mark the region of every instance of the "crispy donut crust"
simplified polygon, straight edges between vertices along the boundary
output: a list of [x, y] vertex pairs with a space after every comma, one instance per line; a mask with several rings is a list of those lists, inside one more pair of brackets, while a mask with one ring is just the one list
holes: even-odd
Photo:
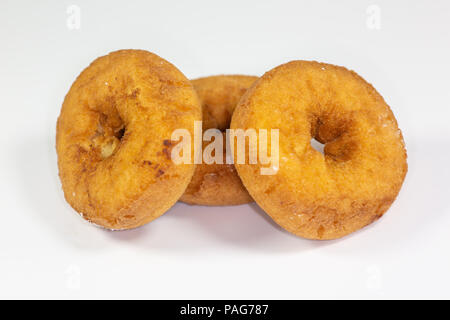
[[[224, 142], [224, 164], [207, 164], [203, 163], [196, 166], [195, 172], [191, 182], [180, 200], [186, 203], [192, 204], [216, 206], [236, 205], [254, 202], [244, 187], [232, 164], [225, 164], [225, 149], [226, 145]], [[202, 105], [203, 119], [203, 130], [214, 128], [224, 131], [229, 128], [231, 117], [239, 100], [246, 91], [258, 78], [253, 76], [237, 75], [221, 75], [201, 78], [192, 80], [194, 87], [197, 92]], [[211, 142], [205, 142], [202, 147], [204, 148]], [[223, 138], [225, 142], [225, 133]]]
[[187, 128], [193, 136], [193, 124], [195, 120], [201, 120], [201, 107], [193, 86], [179, 70], [171, 64], [153, 53], [140, 50], [120, 50], [97, 59], [78, 76], [65, 98], [57, 124], [56, 143], [59, 172], [65, 197], [69, 204], [86, 219], [98, 225], [111, 229], [129, 229], [145, 224], [160, 216], [172, 206], [184, 192], [194, 172], [194, 165], [175, 165], [170, 158], [172, 144], [171, 135], [176, 128]]
[[[400, 189], [407, 171], [406, 153], [403, 138], [393, 114], [381, 95], [368, 83], [354, 72], [342, 67], [322, 63], [305, 61], [293, 61], [270, 70], [252, 86], [240, 101], [233, 115], [231, 128], [279, 129], [279, 169], [276, 175], [260, 175], [260, 165], [235, 164], [238, 173], [251, 196], [279, 225], [295, 235], [312, 239], [333, 239], [342, 237], [367, 225], [381, 217], [395, 199]], [[324, 155], [311, 147], [311, 137], [325, 144]]]

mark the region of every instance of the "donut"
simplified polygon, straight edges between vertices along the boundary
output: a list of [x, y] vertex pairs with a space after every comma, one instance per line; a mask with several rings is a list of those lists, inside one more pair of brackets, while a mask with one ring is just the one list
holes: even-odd
[[[281, 227], [298, 236], [311, 239], [336, 239], [349, 234], [373, 222], [383, 215], [398, 195], [407, 171], [406, 152], [402, 134], [393, 113], [380, 94], [368, 83], [356, 73], [345, 68], [328, 64], [308, 61], [293, 61], [277, 67], [266, 73], [251, 87], [240, 101], [232, 117], [231, 129], [264, 128], [268, 130], [277, 129], [279, 134], [278, 165], [272, 167], [274, 174], [261, 175], [261, 168], [269, 165], [242, 163], [234, 163], [244, 185], [258, 205]], [[312, 137], [324, 145], [323, 154], [311, 146]], [[236, 162], [236, 150], [234, 156]]]
[[[223, 164], [208, 164], [204, 163], [197, 165], [192, 180], [180, 200], [186, 203], [191, 204], [217, 206], [236, 205], [248, 203], [253, 201], [243, 185], [232, 164], [226, 164], [226, 145], [224, 142], [224, 157]], [[225, 135], [224, 131], [229, 128], [232, 114], [240, 98], [246, 91], [257, 79], [257, 77], [241, 75], [218, 75], [191, 80], [202, 104], [203, 122], [203, 130], [214, 128], [221, 130], [225, 142]], [[204, 149], [211, 142], [203, 142]]]
[[201, 120], [201, 106], [192, 84], [176, 67], [155, 54], [140, 50], [119, 50], [97, 59], [78, 76], [65, 97], [57, 123], [56, 138], [59, 174], [65, 198], [69, 204], [87, 220], [97, 225], [110, 229], [126, 229], [138, 227], [160, 216], [170, 208], [184, 192], [191, 179], [195, 169], [193, 164], [184, 164], [176, 165], [171, 159], [171, 149], [175, 143], [170, 136], [175, 129], [184, 128], [193, 133], [194, 120]]

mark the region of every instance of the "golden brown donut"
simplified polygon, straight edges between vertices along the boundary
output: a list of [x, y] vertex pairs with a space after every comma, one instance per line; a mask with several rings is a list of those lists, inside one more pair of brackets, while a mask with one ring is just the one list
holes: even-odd
[[[196, 166], [195, 172], [191, 182], [180, 200], [189, 204], [208, 205], [237, 205], [252, 202], [252, 199], [246, 190], [237, 174], [233, 165], [225, 163], [225, 143], [224, 144], [224, 164], [207, 164], [203, 163]], [[239, 100], [244, 93], [255, 81], [258, 77], [239, 75], [221, 75], [219, 76], [213, 76], [192, 80], [194, 87], [198, 94], [202, 105], [203, 115], [203, 130], [214, 128], [224, 131], [229, 128], [232, 114]], [[203, 148], [207, 146], [210, 142], [204, 142]], [[225, 133], [223, 137], [225, 141]]]
[[73, 84], [65, 98], [57, 124], [56, 144], [59, 172], [65, 197], [69, 204], [86, 219], [98, 225], [111, 229], [127, 229], [137, 227], [151, 221], [164, 213], [175, 203], [185, 190], [194, 172], [194, 165], [187, 164], [177, 165], [171, 161], [171, 134], [177, 128], [187, 128], [193, 135], [193, 122], [201, 119], [201, 107], [192, 85], [179, 70], [167, 61], [152, 53], [140, 50], [121, 50], [99, 58], [81, 73]]
[[[270, 70], [251, 87], [240, 101], [233, 115], [231, 128], [279, 129], [279, 165], [275, 175], [260, 175], [260, 164], [235, 164], [238, 173], [251, 196], [279, 225], [295, 235], [312, 239], [333, 239], [342, 237], [367, 225], [381, 217], [397, 196], [407, 171], [406, 154], [403, 138], [393, 114], [379, 93], [368, 83], [354, 72], [342, 67], [322, 63], [305, 61], [293, 61]], [[310, 147], [312, 137], [325, 145], [323, 154]]]

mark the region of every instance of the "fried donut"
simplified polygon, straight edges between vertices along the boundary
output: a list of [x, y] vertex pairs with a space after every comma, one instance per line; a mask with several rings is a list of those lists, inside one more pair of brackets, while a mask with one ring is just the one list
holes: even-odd
[[201, 120], [201, 106], [192, 84], [179, 70], [167, 61], [152, 53], [140, 50], [120, 50], [97, 59], [79, 75], [66, 96], [57, 122], [56, 145], [59, 173], [65, 197], [69, 204], [87, 220], [109, 229], [127, 229], [137, 227], [149, 222], [161, 215], [173, 205], [183, 193], [189, 183], [194, 171], [194, 165], [186, 164], [177, 165], [171, 161], [170, 151], [172, 146], [171, 135], [175, 129], [184, 128], [193, 133], [194, 120]]
[[[203, 163], [196, 166], [195, 172], [191, 182], [180, 200], [186, 203], [191, 204], [217, 206], [246, 204], [253, 201], [243, 185], [232, 164], [225, 164], [226, 145], [224, 142], [224, 164], [207, 164]], [[246, 91], [257, 79], [257, 77], [240, 75], [222, 75], [201, 78], [192, 80], [194, 87], [197, 92], [202, 105], [203, 119], [203, 130], [217, 128], [223, 132], [229, 128], [232, 114], [240, 98]], [[204, 148], [211, 142], [205, 142], [202, 147]], [[225, 141], [225, 134], [223, 134], [223, 141]]]
[[[354, 72], [341, 67], [323, 63], [304, 61], [293, 61], [270, 70], [251, 87], [240, 101], [233, 115], [231, 128], [279, 129], [279, 167], [274, 169], [275, 175], [260, 175], [261, 164], [235, 164], [238, 173], [251, 196], [281, 227], [298, 236], [313, 239], [333, 239], [342, 237], [367, 225], [381, 217], [394, 201], [400, 189], [407, 171], [406, 153], [403, 138], [393, 114], [381, 95], [368, 83]], [[312, 137], [325, 145], [323, 154], [311, 146]]]

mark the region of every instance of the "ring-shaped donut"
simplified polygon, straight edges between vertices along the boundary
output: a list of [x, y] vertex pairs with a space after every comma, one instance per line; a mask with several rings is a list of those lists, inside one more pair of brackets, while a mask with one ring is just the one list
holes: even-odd
[[[262, 164], [235, 164], [238, 173], [253, 199], [281, 226], [295, 235], [313, 239], [334, 239], [344, 236], [361, 228], [380, 218], [396, 198], [407, 171], [406, 153], [403, 138], [393, 114], [381, 95], [368, 83], [354, 72], [345, 68], [323, 63], [303, 61], [293, 61], [270, 70], [252, 86], [240, 101], [233, 115], [231, 129], [279, 129], [279, 165], [274, 175], [260, 175]], [[311, 145], [312, 137], [324, 144], [324, 153], [315, 150]]]
[[194, 164], [183, 164], [177, 165], [171, 161], [171, 135], [174, 130], [181, 128], [187, 129], [193, 135], [194, 120], [201, 120], [201, 107], [193, 86], [179, 70], [167, 61], [152, 53], [140, 50], [121, 50], [99, 58], [83, 71], [73, 84], [65, 98], [57, 124], [56, 144], [59, 172], [65, 197], [69, 204], [86, 219], [98, 225], [111, 229], [127, 229], [140, 226], [160, 216], [172, 206], [184, 192], [194, 172]]
[[[204, 163], [197, 165], [193, 178], [180, 200], [190, 204], [217, 206], [236, 205], [254, 202], [244, 187], [232, 164], [226, 164], [226, 155], [225, 130], [229, 128], [231, 117], [239, 100], [246, 91], [258, 78], [253, 76], [237, 75], [218, 75], [191, 80], [202, 104], [203, 116], [203, 130], [215, 128], [223, 131], [224, 151], [223, 164], [208, 164]], [[203, 149], [210, 143], [206, 141], [203, 145]]]

